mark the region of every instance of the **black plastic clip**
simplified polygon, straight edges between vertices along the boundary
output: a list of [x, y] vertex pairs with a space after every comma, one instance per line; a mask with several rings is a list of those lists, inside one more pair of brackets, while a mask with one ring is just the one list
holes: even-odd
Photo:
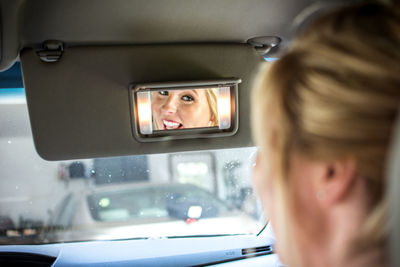
[[248, 40], [247, 43], [254, 47], [257, 52], [261, 55], [265, 55], [271, 51], [271, 49], [277, 46], [281, 43], [281, 38], [280, 38], [276, 36], [263, 36], [261, 37], [255, 37]]
[[64, 50], [64, 46], [63, 42], [56, 40], [49, 40], [44, 42], [41, 50], [37, 51], [37, 53], [40, 58], [43, 62], [47, 62], [51, 63], [59, 61], [62, 55]]

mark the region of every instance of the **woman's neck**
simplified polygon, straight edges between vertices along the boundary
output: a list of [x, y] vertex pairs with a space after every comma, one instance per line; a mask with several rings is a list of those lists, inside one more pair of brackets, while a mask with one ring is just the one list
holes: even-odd
[[333, 264], [325, 266], [356, 267], [362, 267], [366, 266], [371, 267], [385, 266], [385, 247], [381, 244], [373, 244], [374, 241], [367, 239], [360, 244], [360, 237], [364, 226], [371, 212], [371, 207], [369, 204], [368, 197], [366, 193], [366, 189], [362, 179], [359, 179], [356, 183], [346, 199], [331, 210], [329, 217], [329, 232], [331, 241], [327, 247], [326, 255], [328, 255], [329, 261]]
[[347, 258], [343, 262], [343, 264], [337, 266], [346, 267], [360, 267], [364, 266], [373, 267], [386, 267], [387, 265], [387, 256], [386, 251], [384, 246], [380, 246], [376, 245], [378, 246], [371, 246], [366, 249], [366, 250], [351, 255], [349, 254]]

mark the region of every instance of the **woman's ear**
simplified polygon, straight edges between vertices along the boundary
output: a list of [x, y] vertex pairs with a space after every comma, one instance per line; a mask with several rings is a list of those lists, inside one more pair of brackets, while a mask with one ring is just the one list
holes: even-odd
[[351, 192], [351, 190], [357, 177], [356, 165], [355, 160], [351, 159], [346, 159], [326, 164], [325, 171], [318, 184], [317, 189], [317, 196], [318, 200], [322, 202], [326, 206], [331, 206], [339, 203], [346, 199], [346, 198]]

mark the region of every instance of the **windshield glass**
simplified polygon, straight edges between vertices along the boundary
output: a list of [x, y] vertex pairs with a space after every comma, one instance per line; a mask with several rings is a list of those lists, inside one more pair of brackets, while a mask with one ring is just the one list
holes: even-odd
[[35, 150], [31, 133], [25, 96], [23, 88], [12, 89], [0, 89], [0, 167], [0, 244], [24, 244], [92, 240], [104, 240], [136, 238], [211, 235], [242, 234], [254, 234], [259, 232], [265, 224], [258, 201], [251, 188], [251, 171], [255, 148], [245, 148], [177, 153], [74, 160], [68, 161], [46, 161], [40, 158]]

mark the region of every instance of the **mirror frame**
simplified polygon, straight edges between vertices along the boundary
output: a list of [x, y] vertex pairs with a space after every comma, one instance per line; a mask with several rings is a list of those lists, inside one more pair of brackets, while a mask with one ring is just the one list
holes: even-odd
[[[212, 138], [218, 137], [231, 136], [235, 134], [238, 130], [239, 125], [238, 98], [238, 89], [241, 79], [237, 78], [230, 78], [228, 79], [215, 80], [195, 81], [161, 82], [137, 84], [131, 84], [129, 87], [129, 94], [131, 117], [132, 132], [135, 139], [140, 142], [145, 142], [164, 141], [176, 139]], [[166, 90], [207, 89], [211, 87], [214, 88], [230, 87], [231, 119], [230, 127], [226, 129], [221, 129], [215, 126], [211, 127], [194, 128], [174, 130], [155, 130], [150, 134], [141, 134], [140, 129], [138, 115], [137, 92], [148, 92]]]

